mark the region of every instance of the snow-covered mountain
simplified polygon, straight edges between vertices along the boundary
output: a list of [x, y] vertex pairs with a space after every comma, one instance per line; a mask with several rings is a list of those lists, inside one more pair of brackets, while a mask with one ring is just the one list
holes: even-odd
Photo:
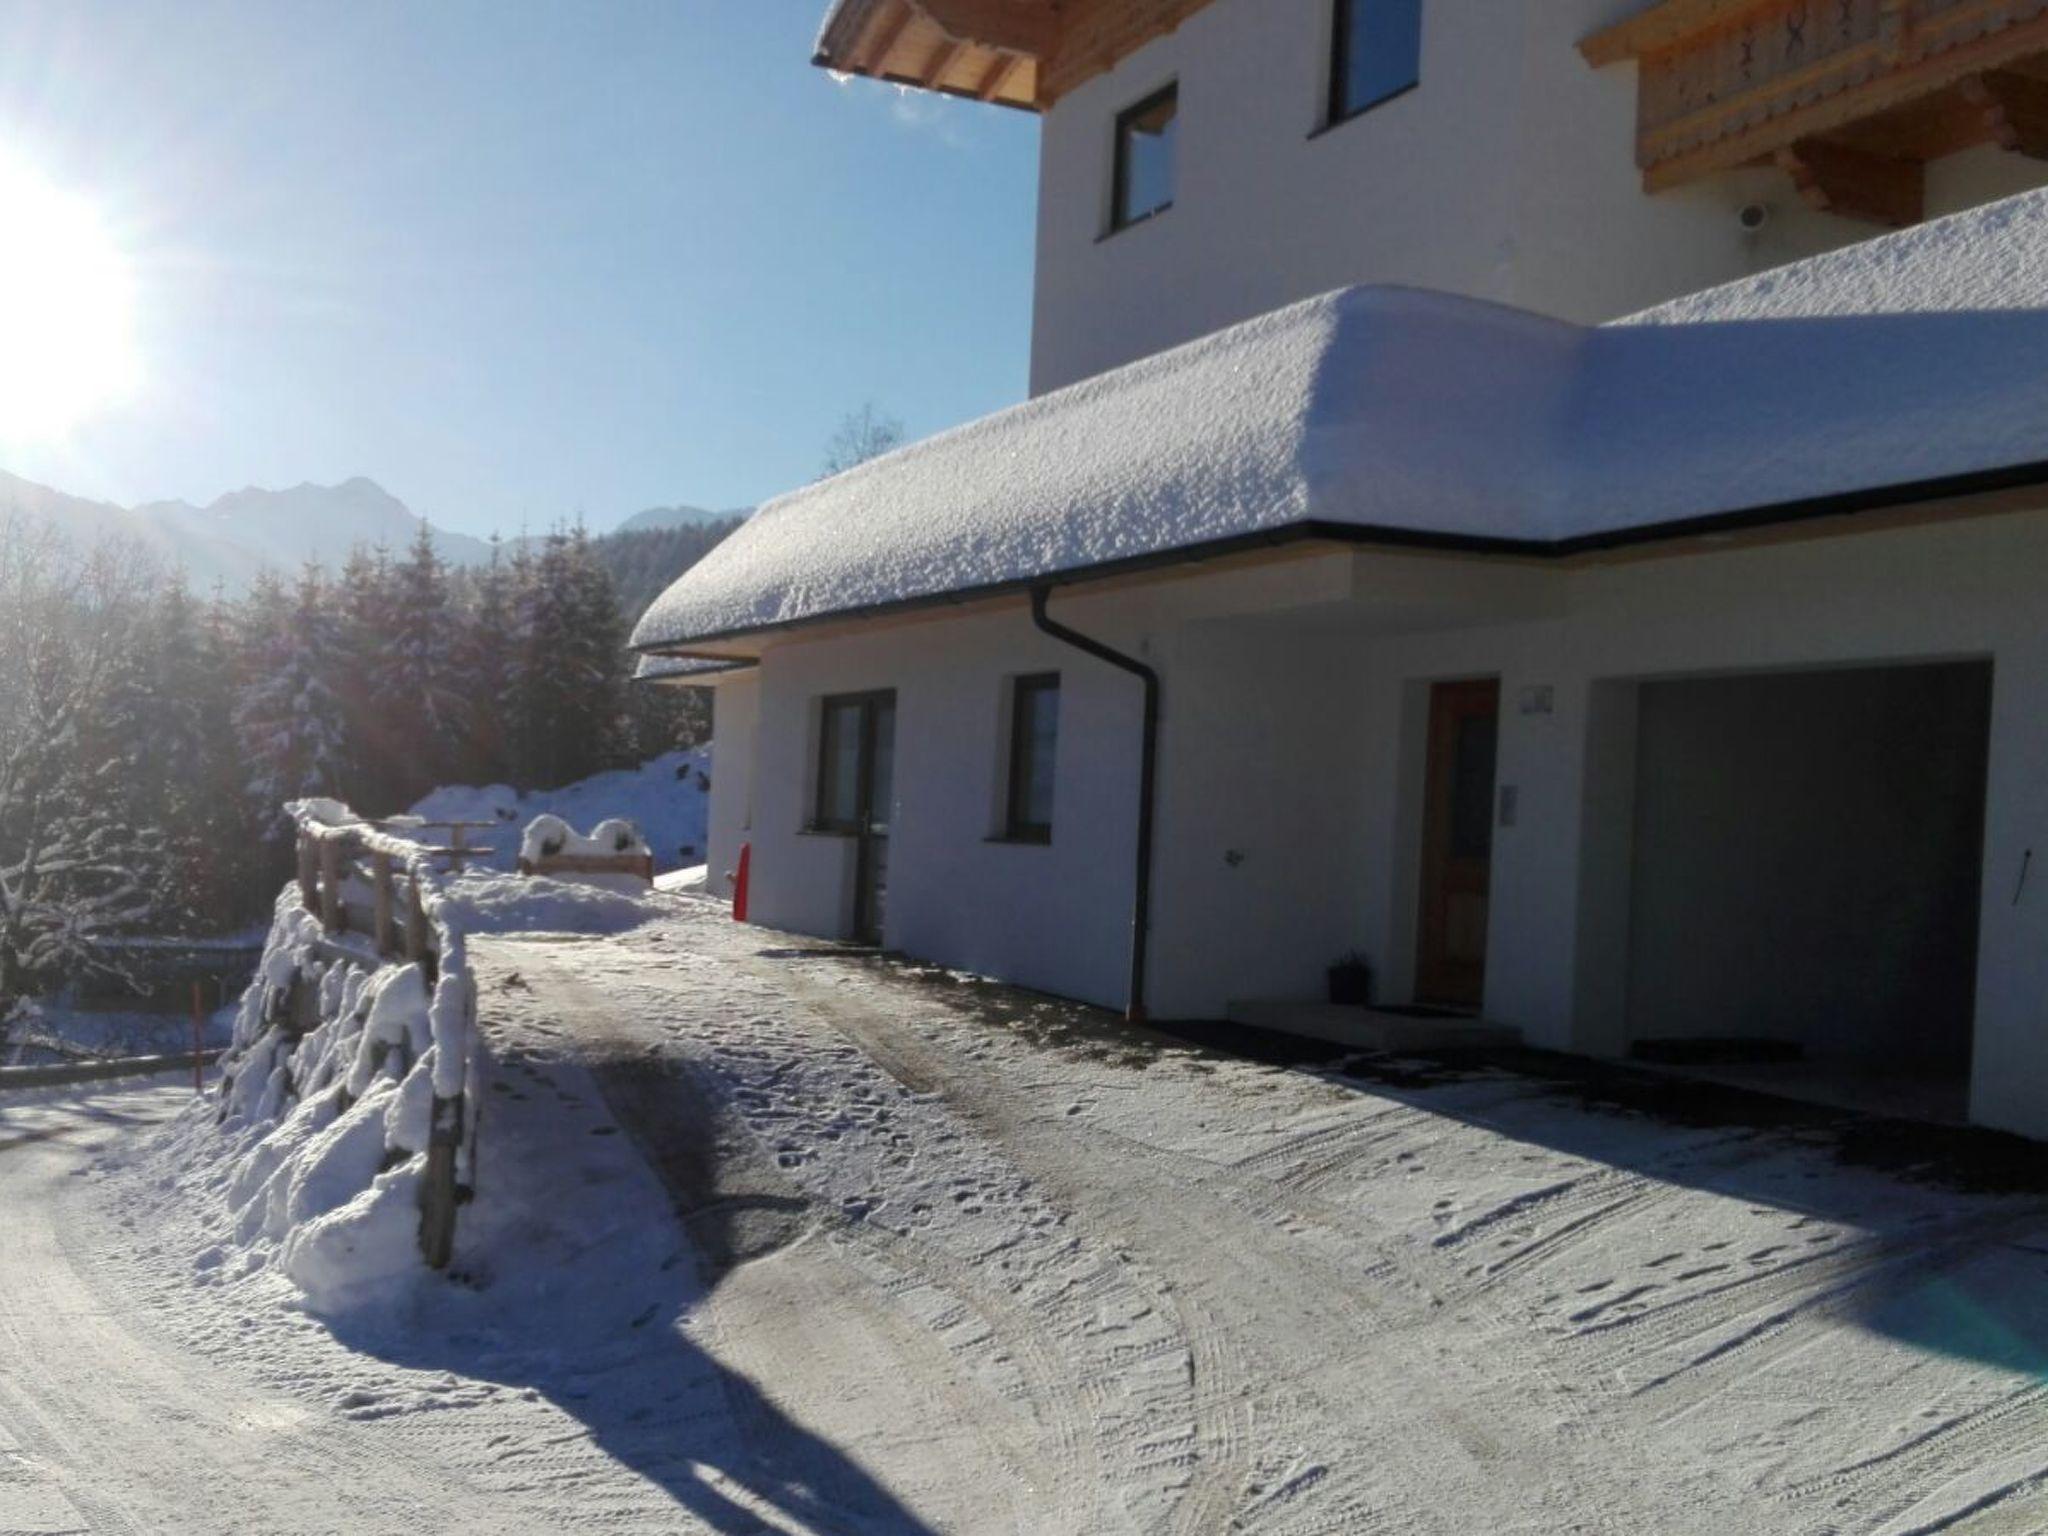
[[[398, 553], [410, 542], [421, 520], [401, 501], [362, 476], [329, 487], [307, 483], [281, 491], [252, 487], [229, 493], [202, 507], [181, 501], [161, 501], [128, 508], [78, 497], [0, 471], [0, 517], [16, 510], [57, 527], [84, 543], [111, 536], [128, 540], [167, 563], [182, 566], [194, 586], [207, 587], [218, 581], [239, 590], [264, 566], [288, 573], [310, 558], [336, 568], [356, 545], [382, 545]], [[435, 528], [436, 544], [445, 560], [460, 564], [487, 559], [490, 546], [475, 537]]]

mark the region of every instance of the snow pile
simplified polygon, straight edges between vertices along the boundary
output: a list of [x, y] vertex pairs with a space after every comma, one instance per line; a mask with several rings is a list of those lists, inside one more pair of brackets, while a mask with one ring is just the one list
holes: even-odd
[[[477, 1120], [491, 1066], [476, 1032], [466, 936], [484, 932], [615, 933], [637, 926], [664, 909], [655, 900], [558, 880], [473, 871], [454, 877], [428, 876], [422, 887], [439, 948], [433, 982], [419, 964], [382, 961], [355, 935], [328, 936], [292, 886], [282, 893], [257, 975], [242, 999], [223, 1073], [219, 1120], [232, 1167], [222, 1183], [243, 1272], [273, 1265], [298, 1288], [308, 1309], [334, 1318], [389, 1307], [428, 1276], [420, 1254], [421, 1204], [430, 1146], [441, 1136], [454, 1144], [456, 1188], [471, 1193], [477, 1188]], [[346, 812], [300, 803], [299, 812], [310, 825], [347, 826]]]
[[379, 1300], [424, 1272], [419, 1253], [419, 1204], [432, 1125], [447, 1020], [435, 1020], [437, 998], [416, 964], [378, 966], [335, 959], [322, 950], [320, 926], [289, 891], [282, 897], [259, 975], [243, 997], [219, 1108], [223, 1129], [238, 1148], [238, 1166], [226, 1190], [236, 1243], [260, 1261], [272, 1258], [305, 1295], [310, 1309], [332, 1315]]
[[471, 839], [488, 844], [493, 851], [482, 862], [507, 873], [515, 869], [520, 853], [518, 830], [539, 815], [552, 815], [573, 826], [624, 818], [641, 831], [658, 873], [703, 862], [706, 843], [712, 748], [708, 746], [664, 754], [635, 768], [602, 773], [558, 789], [523, 793], [505, 785], [444, 787], [434, 790], [410, 809], [430, 834], [449, 822], [481, 822], [498, 829]]
[[635, 647], [663, 647], [919, 599], [981, 591], [1277, 533], [1335, 526], [1382, 538], [1442, 537], [1535, 554], [1661, 525], [2048, 459], [2048, 258], [2048, 190], [1992, 204], [1616, 325], [1586, 328], [1476, 300], [1397, 288], [1352, 288], [1295, 304], [897, 451], [770, 502], [651, 604], [632, 637]]
[[507, 876], [491, 871], [473, 871], [445, 882], [441, 908], [450, 921], [469, 933], [544, 933], [609, 934], [637, 927], [665, 910], [662, 905], [648, 899], [648, 886], [635, 879], [624, 889], [612, 889], [603, 885], [544, 877]]

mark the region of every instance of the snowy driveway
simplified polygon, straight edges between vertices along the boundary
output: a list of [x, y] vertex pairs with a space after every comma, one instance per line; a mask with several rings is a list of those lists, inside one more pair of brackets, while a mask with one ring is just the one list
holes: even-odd
[[568, 1021], [620, 1118], [651, 1148], [714, 1270], [695, 1330], [809, 1439], [868, 1468], [933, 1530], [1494, 1532], [2037, 1531], [2048, 1525], [2048, 1207], [2039, 1193], [1975, 1194], [1857, 1166], [1867, 1127], [1672, 1124], [1519, 1075], [1384, 1072], [1355, 1079], [1262, 1066], [1129, 1036], [1098, 1016], [692, 915], [593, 946], [494, 944], [485, 963], [521, 972], [511, 1015]]
[[211, 1127], [195, 1116], [149, 1131], [185, 1101], [165, 1084], [0, 1104], [0, 1531], [562, 1530], [845, 1532], [1887, 1533], [2048, 1529], [2048, 1200], [2037, 1192], [1976, 1193], [1867, 1166], [1868, 1129], [1800, 1121], [1775, 1129], [1704, 1114], [1680, 1124], [1523, 1076], [1379, 1068], [1355, 1077], [1265, 1066], [1187, 1049], [1078, 1011], [735, 926], [692, 904], [665, 921], [608, 939], [480, 941], [485, 1023], [500, 1062], [487, 1114], [479, 1222], [518, 1223], [523, 1200], [581, 1207], [588, 1247], [543, 1277], [439, 1294], [386, 1331], [333, 1330], [298, 1313], [271, 1270], [228, 1276], [200, 1213], [219, 1198], [173, 1160]]

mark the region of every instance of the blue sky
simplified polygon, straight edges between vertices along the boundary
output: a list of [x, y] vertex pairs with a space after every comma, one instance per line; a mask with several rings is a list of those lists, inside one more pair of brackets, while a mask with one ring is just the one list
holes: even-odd
[[96, 209], [132, 270], [136, 380], [120, 399], [58, 432], [5, 441], [0, 469], [122, 503], [366, 474], [436, 521], [471, 533], [540, 525], [580, 511], [598, 528], [650, 504], [746, 505], [813, 476], [839, 416], [871, 398], [921, 436], [1021, 399], [1026, 381], [1037, 124], [1027, 115], [835, 81], [807, 61], [826, 0], [665, 0], [532, 4], [10, 0], [0, 8], [0, 147]]

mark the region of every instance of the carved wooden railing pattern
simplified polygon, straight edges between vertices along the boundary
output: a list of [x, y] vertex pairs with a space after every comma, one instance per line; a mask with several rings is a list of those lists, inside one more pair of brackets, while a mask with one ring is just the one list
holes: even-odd
[[[1799, 156], [1808, 140], [1826, 141], [1825, 164], [1808, 178], [1822, 190], [1843, 169], [1867, 180], [1983, 142], [2036, 154], [2047, 148], [2033, 133], [2038, 110], [2048, 111], [2048, 80], [2033, 72], [2048, 49], [2048, 0], [1666, 0], [1582, 42], [1583, 54], [1597, 66], [1633, 58], [1639, 65], [1637, 159], [1652, 192], [1738, 165], [1777, 163], [1800, 175], [1786, 155]], [[1853, 187], [1842, 211], [1892, 222], [1917, 196], [1917, 185], [1890, 189], [1870, 207], [1857, 207]]]

